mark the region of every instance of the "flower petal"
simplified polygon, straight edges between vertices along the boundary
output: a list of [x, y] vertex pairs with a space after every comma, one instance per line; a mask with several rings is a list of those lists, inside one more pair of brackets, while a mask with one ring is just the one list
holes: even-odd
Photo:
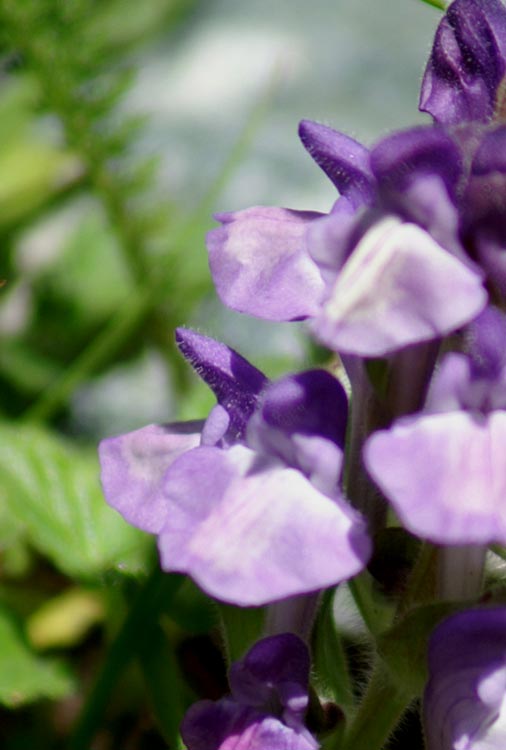
[[260, 640], [253, 646], [242, 660], [233, 664], [229, 673], [229, 681], [234, 699], [243, 704], [259, 708], [278, 705], [284, 710], [289, 710], [290, 726], [295, 727], [297, 723], [302, 730], [304, 724], [304, 718], [308, 705], [308, 687], [310, 663], [308, 648], [300, 638], [291, 633], [283, 633]]
[[457, 124], [464, 121], [488, 122], [495, 114], [504, 117], [504, 79], [506, 67], [506, 10], [500, 0], [456, 0], [450, 6], [438, 27], [433, 48], [424, 76], [420, 100], [420, 109], [433, 115], [437, 122], [444, 124]]
[[370, 544], [362, 518], [341, 500], [332, 500], [315, 489], [300, 471], [280, 466], [278, 462], [260, 457], [246, 447], [236, 446], [226, 450], [203, 447], [187, 453], [174, 463], [165, 478], [165, 493], [169, 509], [166, 524], [158, 537], [163, 569], [189, 573], [206, 592], [220, 599], [243, 606], [263, 604], [293, 595], [312, 591], [335, 584], [352, 576], [362, 569], [370, 553]]
[[217, 702], [200, 701], [192, 706], [187, 713], [181, 727], [181, 734], [187, 750], [316, 750], [318, 743], [306, 732], [300, 734], [282, 723], [279, 719], [239, 705], [229, 699], [223, 699]]
[[506, 127], [502, 126], [485, 133], [474, 155], [462, 202], [462, 232], [469, 246], [473, 247], [478, 260], [494, 285], [504, 294], [506, 290], [506, 253], [504, 247], [504, 237], [506, 229]]
[[369, 165], [369, 153], [368, 149], [353, 139], [331, 128], [309, 120], [302, 120], [299, 126], [299, 135], [304, 146], [311, 156], [334, 184], [342, 195], [347, 197], [354, 207], [369, 203], [374, 196], [375, 181]]
[[502, 750], [506, 744], [506, 607], [491, 609], [469, 610], [456, 614], [442, 622], [435, 630], [429, 643], [429, 668], [430, 678], [425, 692], [423, 714], [427, 750]]
[[462, 157], [456, 144], [444, 130], [429, 126], [420, 126], [396, 132], [384, 138], [372, 148], [370, 158], [371, 168], [382, 190], [395, 190], [401, 192], [413, 181], [424, 175], [436, 175], [442, 179], [450, 196], [455, 192], [457, 181], [462, 171]]
[[375, 433], [368, 440], [364, 449], [365, 464], [369, 473], [390, 501], [405, 527], [414, 534], [438, 544], [456, 545], [506, 543], [506, 412], [496, 411], [485, 417], [462, 412], [438, 414], [400, 420], [390, 429]]
[[145, 531], [157, 533], [165, 524], [166, 505], [161, 489], [165, 472], [171, 464], [178, 456], [199, 444], [203, 422], [189, 422], [180, 424], [160, 425], [151, 425], [133, 432], [103, 440], [99, 446], [102, 486], [107, 502], [120, 513], [128, 522]]
[[[199, 375], [215, 394], [219, 404], [226, 410], [230, 418], [230, 433], [232, 438], [240, 437], [244, 431], [247, 421], [255, 409], [258, 396], [267, 384], [267, 378], [244, 358], [225, 344], [186, 328], [177, 328], [176, 333], [176, 342], [182, 353]], [[213, 422], [217, 418], [218, 412], [212, 415]], [[212, 427], [208, 424], [208, 431]]]
[[341, 470], [347, 422], [348, 406], [344, 389], [338, 380], [325, 370], [311, 370], [295, 375], [289, 375], [270, 384], [264, 392], [257, 411], [248, 424], [247, 435], [247, 444], [262, 453], [278, 457], [287, 465], [301, 470], [319, 490], [332, 496], [336, 491]]
[[313, 329], [318, 338], [331, 349], [370, 357], [381, 356], [411, 344], [430, 340], [449, 333], [475, 317], [485, 305], [488, 296], [482, 286], [480, 277], [436, 243], [429, 234], [413, 224], [405, 223], [394, 217], [386, 217], [374, 225], [363, 237], [343, 267], [325, 304], [322, 313], [314, 322]]
[[223, 213], [216, 216], [223, 226], [210, 231], [207, 236], [211, 272], [218, 293], [223, 303], [234, 310], [269, 320], [284, 321], [298, 319], [314, 315], [323, 292], [324, 286], [318, 267], [309, 255], [306, 243], [306, 229], [323, 214], [268, 207], [257, 207], [231, 213]]

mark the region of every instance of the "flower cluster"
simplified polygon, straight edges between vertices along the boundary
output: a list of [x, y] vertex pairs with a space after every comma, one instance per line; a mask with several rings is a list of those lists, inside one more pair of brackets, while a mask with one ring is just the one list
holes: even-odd
[[[432, 116], [432, 124], [393, 133], [369, 149], [326, 126], [304, 120], [298, 129], [303, 145], [339, 192], [328, 214], [262, 206], [216, 216], [220, 225], [208, 234], [210, 268], [220, 299], [233, 310], [273, 321], [308, 320], [310, 333], [342, 359], [351, 383], [351, 414], [348, 426], [348, 394], [332, 372], [318, 368], [271, 381], [233, 350], [195, 331], [180, 328], [175, 336], [182, 354], [214, 393], [218, 402], [205, 421], [149, 427], [103, 441], [100, 450], [105, 499], [133, 525], [157, 535], [162, 569], [189, 574], [209, 596], [237, 605], [285, 606], [284, 629], [298, 631], [293, 597], [305, 595], [315, 613], [318, 592], [352, 578], [368, 567], [377, 531], [396, 523], [427, 544], [438, 545], [430, 599], [478, 600], [482, 594], [485, 556], [490, 544], [506, 545], [506, 314], [506, 145], [506, 8], [500, 0], [454, 0], [440, 22], [422, 84], [420, 108]], [[465, 609], [435, 628], [429, 646], [429, 673], [423, 713], [427, 750], [478, 750], [503, 746], [506, 740], [506, 608], [499, 606]], [[303, 642], [288, 633], [261, 640], [231, 672], [232, 696], [215, 704], [199, 703], [186, 716], [182, 734], [189, 750], [276, 748], [300, 750], [319, 746], [304, 727], [309, 657]], [[400, 601], [397, 619], [408, 605]]]

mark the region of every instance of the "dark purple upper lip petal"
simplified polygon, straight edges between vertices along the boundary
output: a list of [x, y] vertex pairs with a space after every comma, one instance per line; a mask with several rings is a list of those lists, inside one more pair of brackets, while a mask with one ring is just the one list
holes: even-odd
[[438, 28], [422, 84], [420, 103], [420, 109], [431, 114], [437, 122], [448, 125], [468, 121], [486, 122], [502, 115], [504, 94], [503, 85], [506, 66], [506, 9], [500, 0], [456, 0], [449, 7]]
[[302, 120], [299, 126], [299, 135], [304, 146], [312, 157], [338, 189], [341, 194], [346, 196], [356, 207], [373, 200], [375, 182], [369, 164], [369, 153], [368, 149], [353, 139], [328, 127], [309, 120]]
[[380, 189], [388, 189], [402, 192], [413, 180], [425, 175], [437, 175], [443, 180], [449, 195], [453, 196], [462, 171], [462, 156], [454, 140], [443, 129], [429, 126], [420, 126], [394, 133], [382, 139], [371, 151], [370, 161], [372, 170], [379, 183]]
[[224, 344], [190, 329], [178, 328], [176, 332], [176, 341], [179, 349], [205, 383], [211, 388], [220, 404], [224, 407], [229, 414], [232, 428], [238, 435], [242, 433], [248, 420], [255, 408], [258, 396], [267, 384], [267, 378], [257, 369], [235, 351]]

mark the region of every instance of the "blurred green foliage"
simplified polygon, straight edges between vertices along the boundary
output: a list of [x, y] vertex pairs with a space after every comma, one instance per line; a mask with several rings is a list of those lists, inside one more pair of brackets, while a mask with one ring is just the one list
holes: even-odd
[[[78, 421], [74, 407], [77, 389], [111, 377], [113, 390], [118, 366], [136, 369], [155, 351], [177, 404], [185, 393], [184, 410], [202, 416], [210, 403], [174, 351], [172, 328], [186, 319], [211, 286], [202, 242], [216, 195], [246, 148], [265, 103], [259, 104], [211, 189], [190, 207], [162, 193], [154, 159], [142, 147], [143, 119], [130, 113], [125, 98], [145, 53], [162, 39], [168, 45], [192, 25], [201, 0], [68, 0], [0, 0], [0, 240], [1, 244], [0, 339], [0, 681], [0, 743], [3, 748], [89, 748], [94, 737], [99, 748], [179, 747], [178, 726], [184, 710], [197, 694], [218, 694], [223, 688], [204, 661], [217, 650], [217, 609], [191, 582], [158, 573], [153, 538], [131, 528], [104, 503], [99, 484], [95, 441], [104, 434], [99, 426]], [[205, 644], [203, 666], [189, 657], [191, 641]]]

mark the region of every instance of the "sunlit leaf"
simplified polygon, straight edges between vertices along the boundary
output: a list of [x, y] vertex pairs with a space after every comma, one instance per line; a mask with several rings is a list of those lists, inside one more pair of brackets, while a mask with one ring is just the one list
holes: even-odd
[[62, 571], [71, 576], [86, 578], [93, 577], [111, 568], [117, 568], [125, 572], [138, 572], [144, 570], [148, 550], [152, 548], [150, 538], [125, 523], [117, 513], [105, 504], [98, 480], [99, 472], [96, 456], [79, 450], [55, 437], [47, 430], [26, 425], [17, 427], [4, 424], [0, 426], [0, 470], [2, 474], [0, 501], [4, 502], [15, 519], [22, 524], [32, 545], [49, 558]]
[[28, 644], [20, 626], [8, 610], [0, 606], [0, 703], [10, 707], [16, 707], [43, 698], [60, 698], [68, 694], [73, 690], [74, 684], [72, 677], [64, 664], [52, 659], [41, 658], [32, 651]]

